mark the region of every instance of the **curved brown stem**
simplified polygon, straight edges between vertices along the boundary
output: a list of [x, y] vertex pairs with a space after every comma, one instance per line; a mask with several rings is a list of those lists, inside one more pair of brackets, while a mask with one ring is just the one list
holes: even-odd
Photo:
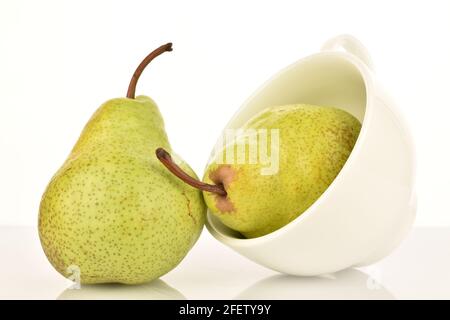
[[168, 43], [159, 47], [153, 51], [147, 56], [144, 59], [139, 65], [135, 71], [130, 81], [126, 97], [132, 99], [136, 98], [135, 97], [136, 86], [139, 78], [143, 71], [150, 62], [155, 58], [163, 53], [168, 51], [172, 51], [172, 43]]
[[158, 159], [162, 162], [167, 169], [180, 179], [191, 186], [200, 190], [218, 194], [218, 195], [225, 196], [227, 195], [227, 193], [222, 185], [213, 185], [202, 182], [192, 177], [182, 170], [172, 159], [171, 155], [167, 151], [162, 148], [158, 148], [156, 151], [156, 155]]

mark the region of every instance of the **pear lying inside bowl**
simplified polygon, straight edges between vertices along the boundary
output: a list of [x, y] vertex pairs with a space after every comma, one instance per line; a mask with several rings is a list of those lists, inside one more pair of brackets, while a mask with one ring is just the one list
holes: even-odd
[[[315, 202], [331, 183], [340, 171], [351, 152], [359, 134], [361, 124], [355, 117], [343, 110], [331, 107], [299, 104], [267, 108], [250, 119], [238, 132], [233, 142], [227, 144], [223, 150], [219, 150], [208, 166], [203, 178], [203, 184], [192, 183], [193, 178], [184, 180], [203, 190], [204, 199], [210, 211], [220, 219], [222, 223], [249, 238], [259, 237], [277, 230], [296, 218]], [[268, 155], [260, 151], [270, 149], [270, 158], [277, 162], [271, 171], [267, 169]]]
[[[231, 149], [237, 149], [237, 145], [245, 139], [246, 129], [267, 130], [267, 142], [269, 146], [274, 143], [270, 130], [279, 130], [278, 148], [269, 148], [274, 152], [278, 152], [278, 156], [271, 158], [278, 160], [278, 172], [263, 174], [267, 164], [259, 156], [256, 164], [248, 163], [240, 164], [236, 163], [224, 164], [222, 159], [216, 158], [207, 168], [203, 178], [206, 183], [222, 185], [228, 195], [224, 196], [209, 192], [203, 193], [207, 206], [223, 223], [232, 229], [238, 231], [248, 238], [258, 237], [272, 232], [287, 224], [306, 210], [328, 187], [342, 168], [354, 146], [361, 127], [360, 122], [347, 112], [335, 108], [307, 105], [289, 105], [285, 106], [268, 108], [249, 120], [244, 126], [244, 137], [237, 136], [234, 144], [226, 146], [224, 152], [218, 153], [220, 157]], [[262, 149], [265, 141], [259, 140], [257, 148]], [[246, 148], [246, 159], [249, 159], [249, 148]]]

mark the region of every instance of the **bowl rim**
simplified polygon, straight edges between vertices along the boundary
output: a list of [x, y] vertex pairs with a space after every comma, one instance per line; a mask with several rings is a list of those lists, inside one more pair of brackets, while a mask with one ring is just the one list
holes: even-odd
[[372, 73], [368, 67], [357, 57], [347, 52], [331, 51], [323, 51], [305, 57], [298, 60], [281, 69], [262, 84], [245, 100], [227, 124], [224, 129], [228, 128], [230, 123], [232, 123], [250, 101], [264, 90], [276, 79], [291, 69], [314, 59], [327, 57], [337, 57], [344, 60], [352, 65], [360, 75], [365, 87], [366, 99], [364, 115], [361, 124], [361, 129], [352, 151], [341, 169], [335, 178], [327, 188], [312, 205], [296, 218], [277, 230], [262, 236], [254, 238], [238, 238], [226, 235], [219, 231], [216, 224], [220, 224], [225, 228], [232, 229], [220, 222], [218, 218], [214, 218], [209, 209], [207, 210], [206, 225], [207, 229], [215, 238], [228, 245], [235, 247], [249, 247], [270, 241], [289, 231], [310, 217], [334, 189], [347, 173], [355, 160], [356, 155], [359, 154], [366, 136], [370, 119], [372, 119], [373, 99], [373, 94], [375, 87]]

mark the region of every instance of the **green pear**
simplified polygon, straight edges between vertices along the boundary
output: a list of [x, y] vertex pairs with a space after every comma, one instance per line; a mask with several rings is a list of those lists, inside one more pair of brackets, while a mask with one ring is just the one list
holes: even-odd
[[[137, 284], [150, 281], [163, 275], [175, 267], [185, 256], [199, 237], [204, 224], [206, 209], [201, 192], [188, 186], [170, 174], [158, 160], [154, 152], [157, 147], [171, 148], [164, 127], [163, 119], [154, 101], [146, 96], [135, 97], [135, 89], [138, 78], [145, 67], [152, 59], [166, 51], [171, 51], [171, 43], [158, 48], [145, 58], [133, 75], [126, 98], [118, 98], [110, 100], [101, 105], [88, 122], [67, 159], [51, 180], [42, 198], [39, 215], [39, 234], [44, 252], [55, 269], [64, 276], [85, 284], [102, 283], [114, 283]], [[191, 175], [196, 175], [186, 163], [177, 158], [176, 162]]]
[[[227, 226], [248, 238], [263, 236], [284, 226], [296, 218], [311, 206], [328, 187], [340, 171], [350, 154], [360, 132], [361, 124], [356, 118], [344, 111], [336, 108], [300, 104], [272, 107], [264, 110], [249, 120], [241, 129], [237, 137], [216, 152], [206, 170], [202, 182], [192, 183], [192, 179], [178, 175], [183, 180], [198, 188], [204, 190], [203, 195], [208, 208]], [[272, 170], [268, 170], [268, 158], [273, 160], [277, 163]], [[256, 137], [256, 143], [250, 144], [251, 136]], [[268, 149], [267, 153], [261, 152], [264, 148]], [[165, 163], [168, 168], [174, 167]]]

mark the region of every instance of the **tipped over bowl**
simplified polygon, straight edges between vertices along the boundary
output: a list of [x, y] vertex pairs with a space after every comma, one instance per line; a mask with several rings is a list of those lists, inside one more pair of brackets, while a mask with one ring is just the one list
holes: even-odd
[[218, 240], [244, 256], [261, 265], [286, 274], [310, 276], [336, 272], [343, 269], [371, 264], [383, 258], [395, 249], [411, 228], [416, 213], [416, 200], [414, 186], [415, 170], [414, 147], [406, 124], [392, 101], [376, 81], [372, 68], [372, 62], [364, 46], [356, 39], [348, 35], [341, 35], [326, 42], [320, 52], [297, 61], [279, 72], [266, 82], [245, 102], [223, 130], [239, 128], [254, 115], [270, 106], [302, 103], [316, 105], [328, 105], [337, 107], [356, 117], [362, 124], [360, 133], [353, 149], [342, 169], [323, 194], [303, 213], [285, 226], [264, 236], [248, 239], [225, 225], [209, 211], [207, 217], [207, 229]]

